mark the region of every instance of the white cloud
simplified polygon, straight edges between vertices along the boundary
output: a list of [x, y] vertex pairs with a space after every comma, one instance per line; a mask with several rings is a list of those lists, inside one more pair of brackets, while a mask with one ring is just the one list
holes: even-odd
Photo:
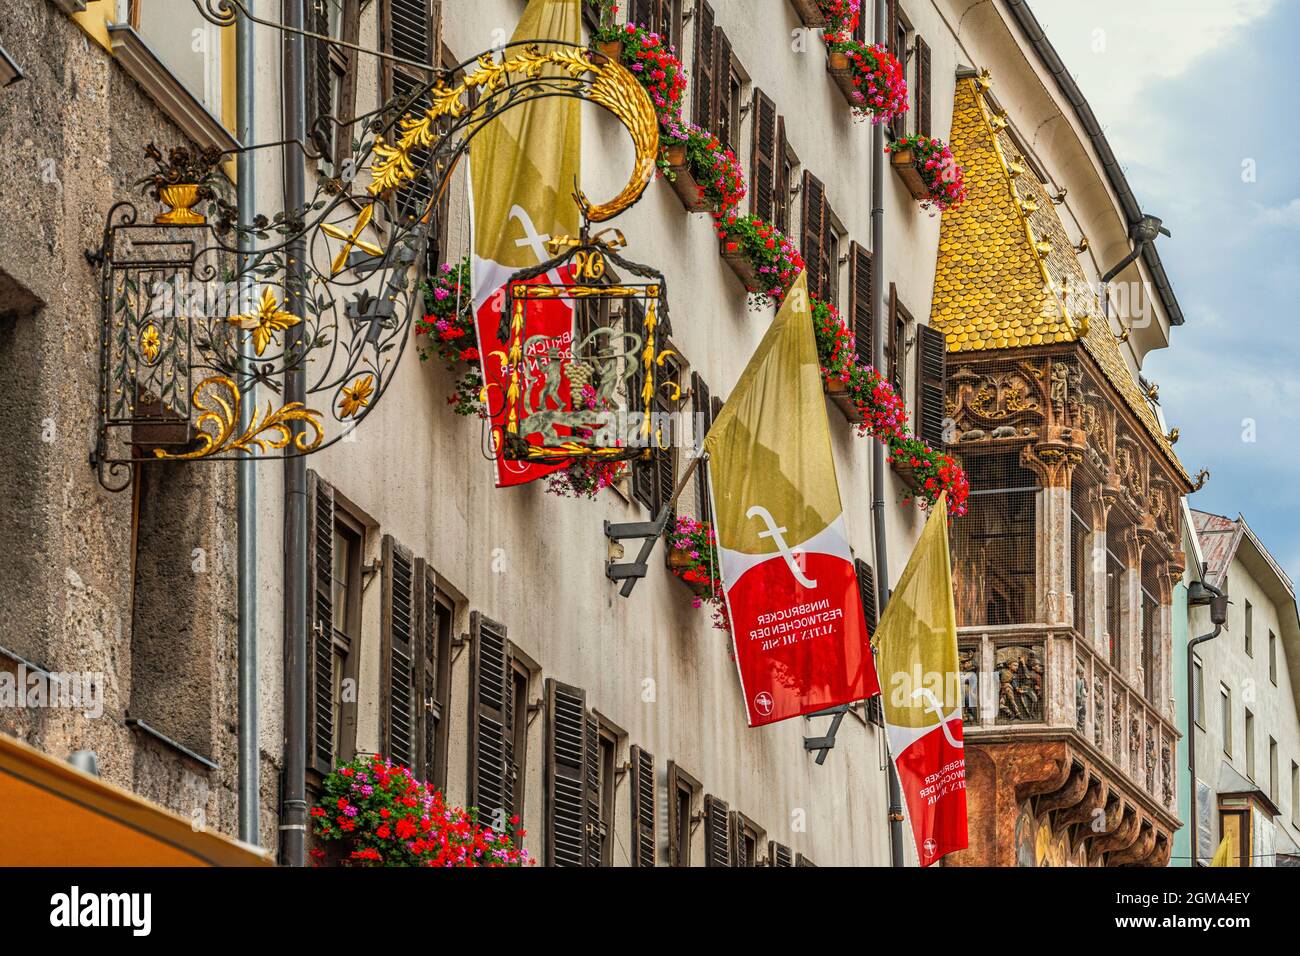
[[1205, 54], [1228, 44], [1240, 30], [1271, 12], [1277, 0], [1092, 0], [1086, 4], [1073, 0], [1034, 0], [1031, 6], [1063, 60], [1083, 90], [1119, 154], [1141, 161], [1160, 148], [1153, 141], [1153, 115], [1140, 107], [1144, 85], [1181, 74]]
[[1296, 198], [1282, 206], [1261, 208], [1259, 218], [1260, 223], [1267, 226], [1275, 226], [1285, 228], [1300, 228], [1300, 198]]

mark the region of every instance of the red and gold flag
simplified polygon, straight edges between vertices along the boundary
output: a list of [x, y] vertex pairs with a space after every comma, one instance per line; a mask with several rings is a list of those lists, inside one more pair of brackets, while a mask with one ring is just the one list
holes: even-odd
[[836, 478], [806, 281], [803, 275], [795, 283], [706, 438], [720, 562], [740, 679], [750, 726], [758, 726], [869, 697], [878, 691], [869, 649], [869, 641]]
[[[506, 389], [508, 380], [507, 347], [498, 336], [506, 282], [511, 274], [550, 259], [545, 243], [553, 237], [578, 235], [580, 213], [572, 195], [580, 171], [581, 102], [571, 97], [538, 98], [500, 114], [475, 136], [471, 149], [470, 171], [473, 241], [472, 269], [476, 325], [499, 487], [527, 483], [563, 467], [565, 463], [539, 464], [508, 460], [502, 455]], [[560, 363], [572, 357], [573, 310], [569, 301], [545, 300], [529, 303], [527, 321], [529, 340], [522, 367], [525, 406], [539, 410], [568, 400], [569, 388], [545, 388], [549, 364]], [[581, 0], [531, 0], [515, 30], [513, 39], [581, 43]], [[570, 267], [541, 280], [568, 284], [573, 279]]]
[[899, 777], [921, 865], [928, 867], [947, 853], [968, 847], [965, 767], [959, 665], [947, 527], [946, 493], [936, 504], [880, 622], [874, 642], [877, 649], [876, 666], [882, 682], [882, 702], [890, 751]]

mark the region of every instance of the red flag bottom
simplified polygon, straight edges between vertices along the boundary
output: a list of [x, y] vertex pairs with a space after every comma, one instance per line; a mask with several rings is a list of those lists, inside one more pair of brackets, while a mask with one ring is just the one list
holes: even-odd
[[802, 576], [816, 585], [807, 588], [795, 578], [784, 555], [778, 554], [746, 570], [727, 591], [736, 657], [750, 726], [759, 726], [870, 697], [879, 692], [853, 563], [832, 554], [803, 552], [797, 557]]
[[928, 867], [947, 853], [967, 848], [966, 773], [963, 744], [963, 726], [959, 715], [955, 715], [914, 741], [897, 755], [896, 764], [902, 790], [905, 795], [920, 864]]

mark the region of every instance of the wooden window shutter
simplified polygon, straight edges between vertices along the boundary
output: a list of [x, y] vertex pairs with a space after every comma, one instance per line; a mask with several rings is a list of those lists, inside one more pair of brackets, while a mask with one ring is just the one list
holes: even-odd
[[855, 242], [850, 247], [850, 306], [852, 329], [855, 339], [855, 357], [860, 364], [873, 365], [872, 347], [873, 335], [872, 296], [872, 253], [863, 246]]
[[471, 613], [470, 708], [469, 745], [469, 804], [478, 808], [481, 821], [497, 829], [504, 827], [514, 809], [513, 702], [509, 645], [506, 627], [476, 611]]
[[869, 634], [874, 635], [878, 621], [877, 596], [873, 569], [865, 560], [858, 558], [855, 562], [855, 568], [864, 615]]
[[747, 855], [748, 850], [744, 832], [744, 824], [738, 811], [732, 811], [728, 816], [728, 828], [732, 851], [732, 865], [741, 869], [751, 865]]
[[631, 788], [632, 844], [631, 861], [633, 867], [654, 867], [656, 863], [656, 807], [655, 768], [653, 755], [634, 744], [630, 749], [631, 772], [632, 780]]
[[[319, 39], [307, 39], [307, 130], [317, 148], [326, 159], [332, 159], [334, 150], [333, 137], [333, 127], [324, 119], [335, 114], [335, 94], [334, 71], [332, 63], [332, 46], [328, 41]], [[306, 27], [309, 32], [325, 36], [331, 36], [329, 7], [325, 2], [306, 4]]]
[[796, 857], [796, 867], [807, 867], [812, 868], [816, 867], [816, 864], [803, 854], [799, 853]]
[[822, 275], [820, 279], [821, 296], [824, 301], [838, 308], [839, 243], [835, 225], [835, 216], [823, 189], [821, 224], [821, 251]]
[[309, 593], [308, 608], [308, 742], [308, 765], [324, 775], [332, 771], [337, 735], [341, 730], [334, 725], [333, 635], [334, 631], [334, 489], [313, 471], [308, 472], [308, 540], [307, 569]]
[[548, 678], [545, 685], [547, 730], [546, 761], [546, 792], [544, 862], [547, 866], [582, 867], [587, 859], [588, 802], [587, 798], [588, 752], [586, 741], [586, 696], [583, 690]]
[[824, 184], [809, 172], [805, 170], [802, 198], [801, 248], [809, 279], [809, 291], [824, 298], [823, 279], [826, 272], [825, 261], [825, 250], [822, 244], [825, 236], [826, 226], [825, 220], [826, 210]]
[[448, 608], [440, 603], [436, 574], [424, 559], [416, 559], [417, 604], [419, 613], [416, 647], [416, 769], [418, 778], [441, 787], [445, 785], [446, 768], [445, 753], [449, 708], [449, 701], [444, 698], [447, 689], [441, 686], [440, 676], [450, 663], [442, 658], [448, 652], [443, 641], [444, 629], [449, 627]]
[[732, 865], [732, 849], [731, 845], [732, 825], [728, 804], [708, 793], [704, 800], [705, 821], [706, 867], [728, 867]]
[[768, 865], [772, 867], [793, 867], [794, 863], [793, 852], [789, 846], [769, 840], [768, 849]]
[[715, 55], [715, 15], [707, 0], [697, 0], [692, 84], [693, 88], [692, 99], [693, 121], [703, 129], [713, 129], [714, 121], [713, 108], [716, 100]]
[[410, 551], [395, 541], [391, 535], [384, 535], [382, 546], [381, 669], [382, 678], [381, 701], [381, 749], [384, 755], [395, 762], [414, 768], [416, 753], [415, 718], [416, 689], [415, 648], [417, 640], [417, 594], [414, 561]]
[[642, 25], [653, 30], [651, 11], [652, 0], [627, 0], [627, 22]]
[[[655, 485], [653, 514], [657, 515], [671, 501], [676, 484], [677, 472], [677, 437], [671, 433], [673, 405], [669, 398], [668, 389], [661, 388], [656, 391], [653, 402], [665, 432], [658, 437], [653, 460], [655, 471]], [[680, 368], [670, 356], [664, 360], [665, 381], [679, 381]], [[669, 526], [675, 519], [676, 509], [672, 508], [669, 514]], [[665, 444], [669, 447], [658, 447]]]
[[[384, 52], [422, 63], [440, 66], [441, 18], [441, 0], [384, 0], [380, 14], [381, 45]], [[428, 81], [426, 75], [386, 60], [382, 69], [381, 92], [385, 99], [396, 96], [404, 99], [413, 95]], [[420, 176], [413, 182], [397, 190], [395, 196], [397, 215], [403, 218], [422, 215], [433, 198], [433, 185], [428, 176]], [[429, 96], [425, 94], [413, 100], [406, 110], [411, 111], [427, 108], [432, 104]], [[413, 163], [418, 171], [429, 158], [429, 150], [421, 149], [412, 153]]]
[[932, 89], [931, 66], [931, 49], [919, 35], [916, 38], [917, 110], [916, 128], [918, 133], [931, 135], [931, 97]]
[[888, 301], [888, 324], [886, 330], [886, 366], [885, 375], [894, 387], [900, 399], [905, 400], [903, 393], [903, 377], [901, 373], [904, 353], [903, 343], [899, 342], [899, 315], [896, 285], [890, 282]]
[[884, 0], [887, 4], [887, 34], [886, 43], [889, 51], [902, 62], [904, 51], [899, 48], [898, 38], [899, 28], [899, 0]]
[[603, 866], [602, 849], [607, 836], [606, 825], [601, 812], [600, 759], [601, 754], [599, 724], [592, 712], [587, 712], [585, 716], [584, 737], [586, 753], [585, 792], [587, 825], [585, 831], [584, 865], [592, 869]]
[[946, 336], [929, 325], [918, 325], [916, 329], [917, 353], [917, 369], [915, 427], [917, 435], [936, 450], [941, 450], [945, 444], [944, 435], [946, 376]]
[[786, 138], [784, 118], [777, 116], [776, 145], [774, 157], [773, 222], [782, 233], [788, 234], [790, 227], [790, 219], [789, 214], [791, 181], [790, 183], [791, 166], [789, 158], [789, 145]]
[[[709, 388], [701, 376], [697, 372], [692, 372], [692, 408], [699, 427], [696, 444], [696, 452], [702, 454], [701, 443], [712, 424], [712, 405]], [[703, 522], [712, 522], [711, 502], [709, 495], [707, 461], [700, 460], [694, 475], [697, 506], [697, 518]]]
[[713, 81], [713, 95], [715, 100], [712, 112], [713, 131], [725, 147], [735, 149], [733, 122], [732, 77], [732, 45], [723, 30], [719, 27], [715, 29]]
[[776, 209], [777, 159], [777, 115], [775, 103], [759, 89], [755, 88], [753, 95], [752, 165], [751, 170], [751, 209], [754, 214], [768, 221], [774, 221]]

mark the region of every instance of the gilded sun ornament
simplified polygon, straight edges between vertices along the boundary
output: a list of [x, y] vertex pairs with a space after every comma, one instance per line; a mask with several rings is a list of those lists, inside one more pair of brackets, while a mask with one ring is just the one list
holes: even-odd
[[139, 346], [141, 354], [148, 365], [153, 365], [159, 356], [161, 345], [160, 336], [156, 325], [151, 322], [145, 326], [140, 335]]
[[343, 419], [354, 417], [365, 407], [369, 406], [369, 400], [374, 393], [374, 383], [372, 375], [359, 376], [350, 386], [346, 386], [342, 389], [340, 401], [339, 416]]
[[251, 312], [229, 317], [227, 321], [252, 332], [252, 339], [255, 351], [258, 356], [262, 355], [267, 345], [273, 341], [277, 332], [284, 331], [300, 322], [299, 317], [283, 310], [271, 288], [266, 287], [257, 309]]

